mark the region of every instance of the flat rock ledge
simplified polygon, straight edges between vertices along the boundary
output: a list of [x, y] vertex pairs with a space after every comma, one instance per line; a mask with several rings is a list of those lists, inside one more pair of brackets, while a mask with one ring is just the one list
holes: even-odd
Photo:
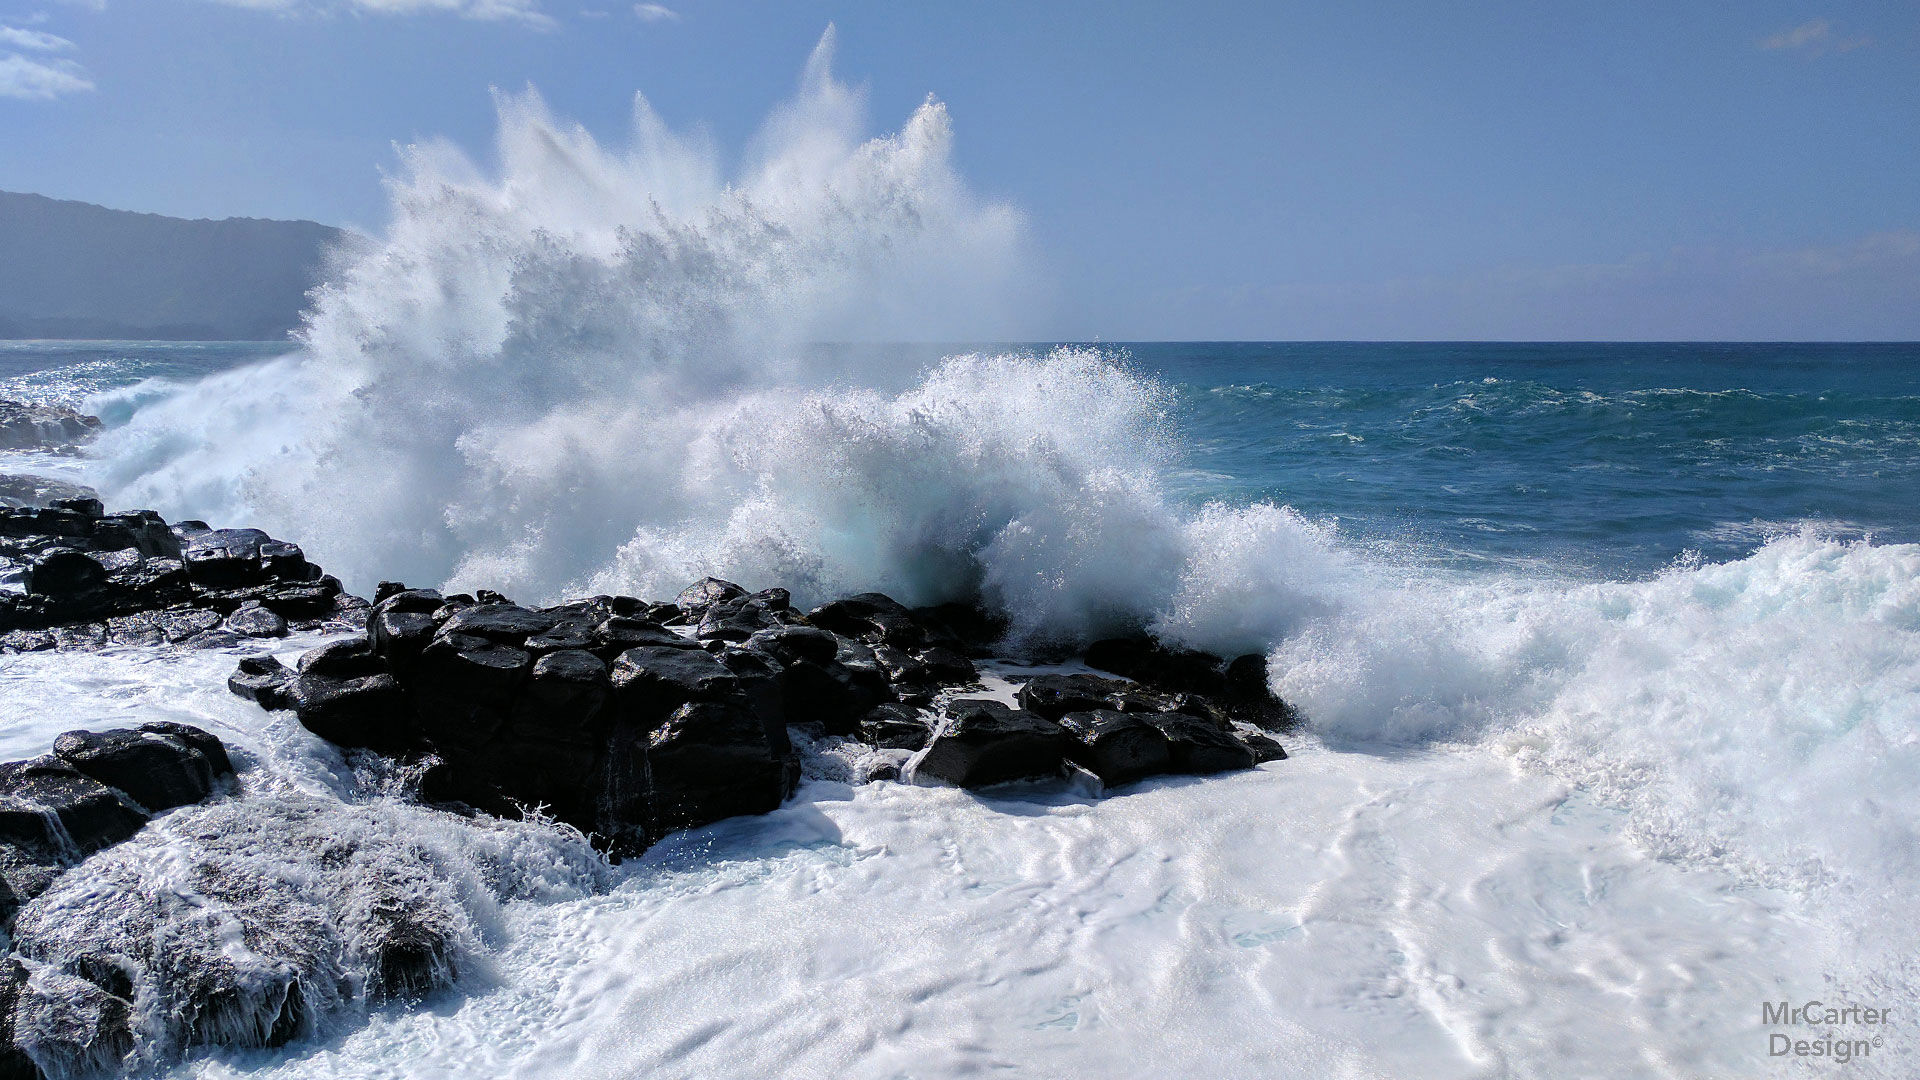
[[800, 613], [782, 588], [751, 593], [737, 584], [708, 577], [665, 604], [604, 595], [539, 609], [518, 605], [493, 592], [453, 595], [383, 582], [361, 636], [327, 643], [304, 654], [293, 669], [268, 656], [243, 659], [228, 687], [268, 709], [292, 709], [305, 728], [338, 745], [421, 763], [421, 798], [511, 818], [532, 810], [575, 827], [616, 858], [641, 852], [667, 834], [733, 816], [771, 812], [794, 792], [802, 766], [788, 729], [869, 748], [862, 780], [907, 779], [975, 788], [1017, 780], [1067, 777], [1102, 791], [1156, 775], [1220, 773], [1286, 757], [1265, 731], [1285, 731], [1293, 714], [1268, 692], [1264, 657], [1223, 658], [1162, 647], [1144, 638], [1095, 642], [1084, 661], [1119, 678], [1086, 673], [1032, 677], [1019, 686], [1014, 706], [985, 698], [977, 666], [1004, 629], [978, 611], [959, 606], [912, 610], [879, 593], [860, 594]]
[[10, 589], [0, 593], [0, 654], [124, 644], [226, 647], [254, 638], [285, 636], [291, 629], [355, 629], [363, 624], [366, 602], [345, 592], [340, 582], [309, 561], [299, 547], [254, 529], [214, 529], [197, 520], [169, 524], [151, 510], [107, 514], [97, 498], [56, 499], [46, 507], [0, 507], [0, 585]]

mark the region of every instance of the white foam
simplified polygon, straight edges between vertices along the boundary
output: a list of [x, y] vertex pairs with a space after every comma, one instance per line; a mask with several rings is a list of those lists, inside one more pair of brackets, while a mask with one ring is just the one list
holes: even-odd
[[[1201, 649], [1271, 652], [1275, 684], [1334, 748], [1250, 775], [1090, 805], [814, 784], [797, 807], [671, 844], [613, 898], [525, 914], [506, 984], [441, 1013], [392, 1016], [277, 1068], [372, 1072], [413, 1053], [443, 1072], [672, 1069], [705, 1075], [960, 1073], [1004, 1062], [1059, 1073], [1106, 1065], [1159, 1074], [1641, 1075], [1740, 1072], [1753, 1062], [1755, 994], [1834, 980], [1908, 994], [1915, 932], [1875, 897], [1912, 894], [1920, 777], [1920, 549], [1784, 535], [1725, 565], [1683, 564], [1647, 582], [1599, 583], [1505, 573], [1440, 574], [1343, 543], [1336, 527], [1274, 504], [1183, 510], [1167, 492], [1182, 458], [1164, 389], [1097, 351], [957, 356], [912, 373], [802, 347], [816, 337], [941, 336], [1017, 268], [1017, 219], [970, 196], [951, 168], [945, 111], [929, 103], [893, 138], [857, 139], [857, 97], [827, 77], [824, 50], [729, 187], [711, 156], [638, 110], [632, 150], [611, 152], [525, 98], [504, 99], [497, 174], [436, 145], [416, 149], [393, 187], [395, 221], [319, 295], [298, 354], [184, 387], [149, 384], [104, 402], [95, 479], [113, 502], [271, 529], [363, 589], [378, 577], [499, 588], [528, 601], [601, 588], [660, 597], [707, 571], [811, 599], [876, 587], [917, 603], [981, 594], [1028, 636], [1088, 636], [1131, 623]], [[92, 659], [7, 660], [3, 671], [68, 672], [81, 683], [61, 691], [34, 674], [0, 682], [6, 694], [93, 702], [86, 678], [176, 711], [169, 675], [128, 653]], [[320, 781], [336, 761], [278, 719], [251, 735], [295, 782]], [[191, 695], [226, 735], [256, 721]]]

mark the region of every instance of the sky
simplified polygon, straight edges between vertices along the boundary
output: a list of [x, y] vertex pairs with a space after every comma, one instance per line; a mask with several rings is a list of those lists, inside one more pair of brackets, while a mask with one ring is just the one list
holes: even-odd
[[703, 129], [737, 155], [773, 107], [792, 95], [809, 51], [830, 23], [838, 29], [837, 75], [864, 89], [873, 134], [893, 132], [930, 93], [952, 112], [959, 168], [981, 195], [1021, 209], [1030, 255], [1052, 288], [1010, 323], [981, 327], [982, 338], [1103, 340], [1194, 339], [1920, 339], [1920, 3], [1886, 2], [1340, 3], [913, 3], [540, 0], [0, 0], [0, 188], [190, 217], [300, 217], [377, 231], [396, 145], [443, 135], [485, 159], [493, 136], [493, 89], [539, 88], [554, 112], [620, 144], [639, 90], [672, 126]]

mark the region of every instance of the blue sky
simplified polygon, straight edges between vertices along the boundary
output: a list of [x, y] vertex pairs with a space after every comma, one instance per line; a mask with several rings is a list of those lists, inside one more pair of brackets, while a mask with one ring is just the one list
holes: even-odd
[[1920, 338], [1920, 6], [1913, 3], [1749, 3], [943, 4], [768, 2], [577, 3], [558, 0], [0, 0], [0, 187], [187, 216], [274, 215], [377, 228], [394, 144], [442, 134], [484, 156], [494, 128], [489, 87], [537, 86], [556, 111], [619, 143], [639, 89], [674, 126], [706, 126], [719, 146], [737, 152], [794, 85], [808, 52], [830, 21], [838, 27], [838, 74], [866, 91], [873, 132], [893, 131], [930, 92], [952, 110], [960, 168], [979, 191], [1025, 212], [1030, 246], [1055, 289], [1018, 322], [982, 333], [1054, 338]]

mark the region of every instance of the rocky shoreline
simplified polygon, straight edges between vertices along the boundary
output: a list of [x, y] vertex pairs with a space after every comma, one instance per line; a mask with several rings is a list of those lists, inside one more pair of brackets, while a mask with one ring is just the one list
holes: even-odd
[[[1164, 647], [1142, 636], [1099, 641], [1067, 657], [1080, 670], [1035, 672], [1002, 655], [1003, 624], [966, 604], [912, 610], [876, 592], [798, 610], [787, 592], [704, 578], [668, 602], [607, 595], [533, 608], [488, 591], [455, 595], [383, 582], [370, 603], [350, 594], [294, 545], [254, 530], [166, 522], [150, 511], [110, 514], [93, 498], [65, 498], [43, 507], [0, 509], [0, 571], [16, 588], [0, 595], [0, 653], [135, 646], [243, 652], [228, 689], [268, 710], [289, 710], [304, 729], [406, 781], [406, 808], [249, 795], [214, 737], [179, 724], [64, 736], [49, 757], [0, 766], [0, 911], [13, 951], [0, 976], [0, 1077], [113, 1071], [208, 1046], [274, 1046], [312, 1032], [332, 1013], [356, 1003], [417, 997], [456, 980], [472, 902], [447, 893], [463, 854], [437, 862], [367, 821], [404, 813], [535, 832], [580, 864], [634, 857], [673, 832], [776, 809], [795, 794], [809, 747], [831, 746], [855, 766], [852, 782], [942, 783], [965, 788], [1062, 779], [1097, 795], [1155, 776], [1219, 774], [1286, 757], [1271, 735], [1289, 729], [1294, 715], [1268, 692], [1264, 657], [1223, 658]], [[155, 883], [135, 849], [165, 841], [200, 897], [218, 897], [254, 958], [244, 972], [192, 934], [156, 953], [152, 932], [179, 918], [178, 882]], [[297, 629], [342, 633], [286, 666], [258, 646]], [[267, 877], [236, 887], [235, 846], [244, 833], [249, 867], [263, 858], [301, 886]], [[313, 921], [298, 935], [280, 928], [295, 908]]]

